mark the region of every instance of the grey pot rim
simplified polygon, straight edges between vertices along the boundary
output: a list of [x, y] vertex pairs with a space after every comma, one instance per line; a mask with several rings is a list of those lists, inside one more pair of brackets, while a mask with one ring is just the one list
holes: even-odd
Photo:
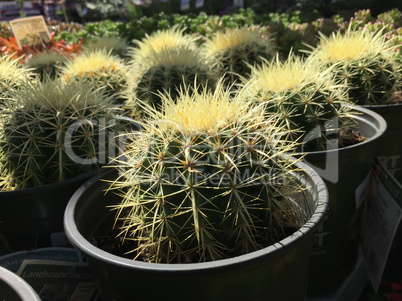
[[269, 254], [275, 253], [276, 257], [284, 254], [304, 236], [312, 235], [323, 220], [328, 211], [329, 197], [326, 185], [324, 181], [317, 172], [304, 162], [298, 161], [297, 164], [309, 177], [311, 177], [316, 185], [318, 203], [316, 208], [309, 220], [299, 229], [292, 234], [278, 242], [267, 247], [250, 253], [231, 258], [206, 262], [181, 264], [151, 263], [124, 258], [107, 252], [98, 248], [92, 244], [85, 238], [80, 233], [75, 222], [75, 210], [80, 197], [88, 186], [102, 178], [102, 174], [97, 175], [89, 180], [79, 188], [71, 198], [66, 208], [64, 218], [64, 227], [66, 235], [70, 242], [80, 251], [101, 262], [112, 263], [123, 268], [139, 269], [144, 271], [163, 272], [167, 273], [172, 272], [186, 272], [195, 271], [199, 272], [229, 268], [235, 265], [247, 265], [247, 263], [254, 262], [265, 257]]
[[[326, 150], [317, 151], [301, 152], [296, 155], [305, 154], [323, 155], [336, 152], [340, 153], [347, 152], [351, 149], [353, 149], [366, 146], [366, 145], [371, 144], [379, 138], [386, 132], [387, 128], [387, 123], [385, 119], [379, 114], [373, 111], [368, 108], [358, 105], [343, 103], [342, 106], [347, 106], [351, 108], [359, 113], [362, 113], [373, 118], [378, 122], [378, 129], [374, 135], [370, 137], [366, 140], [355, 144], [343, 147]], [[359, 121], [368, 120], [364, 116], [360, 115], [354, 115], [350, 114], [348, 116], [352, 117], [356, 120]]]
[[20, 297], [22, 301], [40, 301], [41, 299], [32, 287], [20, 277], [6, 268], [0, 266], [0, 281], [1, 281], [7, 284], [10, 288], [14, 290], [16, 294]]
[[3, 197], [12, 197], [17, 195], [21, 195], [21, 196], [25, 195], [29, 196], [29, 195], [38, 191], [45, 190], [57, 190], [57, 188], [67, 185], [71, 184], [78, 181], [84, 180], [85, 178], [89, 178], [96, 175], [97, 174], [102, 170], [102, 166], [98, 168], [87, 172], [85, 172], [77, 175], [59, 182], [51, 183], [35, 187], [14, 190], [4, 191], [0, 191], [0, 195]]

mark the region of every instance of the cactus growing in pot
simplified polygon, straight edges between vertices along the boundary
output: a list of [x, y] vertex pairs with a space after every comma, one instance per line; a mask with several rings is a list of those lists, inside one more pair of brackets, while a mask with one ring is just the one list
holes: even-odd
[[252, 83], [250, 88], [251, 96], [259, 104], [263, 104], [266, 115], [279, 115], [283, 127], [287, 128], [289, 132], [287, 139], [291, 141], [299, 141], [304, 151], [313, 150], [325, 150], [329, 140], [339, 133], [344, 134], [338, 136], [340, 144], [349, 144], [354, 137], [348, 130], [352, 120], [349, 115], [351, 111], [350, 107], [341, 105], [345, 98], [346, 89], [341, 85], [335, 85], [330, 67], [323, 71], [311, 56], [306, 60], [291, 53], [286, 61], [280, 61], [278, 56], [270, 62], [266, 61], [260, 66], [251, 67], [252, 73], [250, 82]]
[[12, 184], [16, 189], [39, 186], [60, 181], [91, 170], [100, 168], [101, 165], [108, 163], [109, 150], [108, 131], [115, 130], [111, 126], [115, 110], [111, 99], [100, 90], [96, 90], [88, 84], [81, 81], [72, 80], [64, 82], [48, 80], [34, 83], [27, 81], [17, 90], [13, 91], [12, 96], [5, 102], [0, 135], [1, 165], [11, 176]]
[[205, 57], [209, 59], [210, 63], [212, 69], [217, 71], [219, 76], [224, 76], [228, 85], [232, 84], [240, 79], [239, 75], [243, 77], [248, 77], [250, 73], [250, 65], [258, 65], [263, 62], [262, 58], [271, 59], [275, 54], [273, 43], [266, 37], [262, 37], [258, 31], [244, 27], [240, 28], [229, 28], [224, 31], [220, 31], [206, 41], [203, 48]]
[[332, 70], [336, 76], [337, 82], [348, 86], [348, 100], [361, 105], [372, 105], [392, 103], [393, 93], [401, 89], [401, 65], [397, 63], [397, 53], [393, 51], [392, 40], [388, 40], [382, 30], [371, 32], [366, 28], [358, 30], [352, 30], [350, 26], [343, 34], [340, 30], [328, 37], [321, 35], [317, 48], [313, 50], [311, 55], [313, 55], [325, 66], [333, 66]]
[[251, 109], [251, 103], [247, 102], [247, 87], [233, 95], [219, 81], [215, 90], [181, 91], [176, 100], [167, 95], [163, 96], [163, 113], [155, 113], [157, 117], [144, 121], [144, 130], [131, 146], [118, 166], [122, 171], [121, 176], [110, 185], [109, 190], [116, 190], [124, 195], [122, 202], [114, 208], [117, 212], [116, 223], [119, 227], [120, 237], [129, 245], [133, 243], [133, 257], [151, 262], [203, 262], [236, 256], [258, 250], [278, 241], [288, 235], [287, 230], [295, 231], [306, 221], [305, 212], [292, 201], [292, 195], [300, 191], [300, 186], [292, 184], [292, 171], [296, 160], [284, 155], [293, 151], [294, 143], [283, 143], [279, 137], [283, 135], [282, 129], [275, 125], [275, 120], [262, 118], [258, 107]]

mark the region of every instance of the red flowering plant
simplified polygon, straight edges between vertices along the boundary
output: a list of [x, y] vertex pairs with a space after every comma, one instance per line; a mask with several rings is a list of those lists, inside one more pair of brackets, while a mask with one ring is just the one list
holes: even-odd
[[51, 33], [49, 42], [42, 41], [41, 43], [34, 45], [23, 45], [21, 49], [19, 46], [17, 40], [13, 35], [7, 39], [0, 36], [0, 54], [7, 55], [12, 55], [14, 59], [18, 59], [22, 63], [26, 63], [29, 58], [37, 55], [43, 53], [48, 53], [52, 52], [61, 54], [67, 57], [71, 56], [71, 54], [78, 54], [81, 50], [84, 40], [82, 39], [77, 43], [73, 41], [68, 45], [65, 40], [61, 40], [57, 41], [54, 39], [55, 33]]

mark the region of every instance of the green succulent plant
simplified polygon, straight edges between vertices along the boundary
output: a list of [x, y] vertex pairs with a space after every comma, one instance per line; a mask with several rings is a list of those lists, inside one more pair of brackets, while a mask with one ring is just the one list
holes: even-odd
[[[331, 69], [322, 70], [312, 56], [306, 60], [298, 56], [291, 54], [286, 61], [280, 61], [278, 57], [270, 62], [266, 61], [260, 66], [252, 67], [252, 75], [250, 93], [258, 105], [262, 105], [267, 116], [278, 115], [282, 126], [288, 129], [289, 134], [286, 139], [290, 141], [298, 141], [302, 150], [322, 150], [327, 149], [329, 139], [340, 138], [340, 144], [355, 143], [349, 140], [353, 136], [347, 135], [352, 119], [350, 115], [351, 107], [341, 105], [346, 101], [346, 90], [344, 86], [335, 84]], [[340, 133], [345, 134], [341, 138]]]
[[214, 91], [206, 89], [199, 92], [182, 91], [175, 100], [168, 95], [162, 96], [164, 110], [155, 117], [142, 122], [145, 129], [130, 146], [118, 168], [123, 171], [121, 176], [110, 185], [109, 189], [123, 196], [122, 202], [114, 208], [117, 212], [115, 224], [118, 228], [120, 238], [132, 248], [134, 258], [150, 262], [200, 262], [220, 259], [243, 254], [265, 247], [286, 236], [286, 229], [296, 230], [306, 219], [292, 201], [292, 196], [301, 189], [292, 182], [293, 159], [282, 155], [291, 152], [294, 145], [284, 144], [277, 137], [282, 135], [281, 129], [275, 126], [275, 120], [262, 118], [258, 108], [252, 108], [247, 99], [246, 88], [235, 93], [228, 91], [220, 81]]
[[179, 95], [179, 91], [185, 86], [197, 82], [197, 87], [192, 88], [199, 89], [206, 87], [214, 88], [216, 81], [216, 77], [198, 51], [192, 49], [185, 46], [178, 46], [176, 47], [169, 47], [159, 51], [150, 51], [143, 56], [141, 67], [137, 70], [138, 74], [134, 75], [135, 81], [133, 90], [137, 100], [140, 104], [140, 107], [148, 106], [160, 110], [162, 106], [161, 98], [163, 94], [168, 94], [174, 99]]
[[126, 41], [116, 36], [109, 37], [102, 37], [98, 39], [89, 41], [82, 46], [82, 52], [91, 52], [101, 50], [105, 50], [109, 53], [114, 56], [120, 57], [122, 59], [128, 59], [128, 51], [129, 47]]
[[396, 61], [397, 52], [392, 50], [392, 41], [386, 39], [386, 35], [380, 30], [375, 32], [371, 32], [367, 29], [353, 30], [349, 27], [344, 34], [340, 30], [328, 37], [321, 35], [319, 43], [313, 54], [321, 61], [324, 67], [333, 66], [332, 70], [336, 76], [337, 83], [348, 85], [348, 100], [359, 105], [369, 105], [384, 104], [392, 102], [392, 94], [401, 89], [401, 65]]
[[131, 79], [129, 70], [123, 60], [116, 56], [114, 56], [109, 52], [103, 49], [85, 52], [68, 60], [61, 71], [61, 77], [67, 80], [71, 78], [84, 79], [97, 88], [103, 88], [105, 93], [114, 99], [115, 104], [122, 105], [126, 101]]
[[209, 59], [209, 64], [211, 65], [211, 69], [216, 71], [219, 77], [224, 76], [227, 84], [231, 84], [236, 82], [242, 77], [248, 77], [250, 73], [250, 65], [258, 65], [263, 62], [262, 58], [271, 59], [275, 54], [273, 43], [266, 36], [264, 39], [258, 31], [250, 30], [245, 27], [240, 28], [229, 28], [223, 31], [219, 31], [213, 36], [205, 41], [203, 49], [205, 57]]
[[10, 89], [16, 89], [28, 78], [34, 79], [34, 75], [32, 72], [32, 70], [20, 64], [18, 60], [9, 55], [0, 56], [0, 104], [8, 97]]
[[13, 97], [4, 103], [5, 109], [2, 115], [0, 137], [0, 161], [1, 171], [10, 175], [11, 185], [17, 189], [39, 186], [46, 184], [60, 181], [88, 171], [96, 169], [107, 163], [116, 151], [113, 144], [114, 140], [109, 139], [109, 135], [114, 134], [113, 121], [114, 107], [112, 101], [101, 90], [97, 90], [88, 84], [81, 81], [70, 81], [63, 83], [59, 81], [48, 80], [34, 83], [27, 80], [18, 90], [13, 91]]
[[31, 68], [34, 73], [38, 75], [40, 80], [45, 80], [45, 78], [50, 78], [54, 79], [59, 76], [60, 70], [64, 65], [67, 60], [65, 56], [59, 53], [55, 52], [46, 52], [42, 53], [39, 53], [31, 57], [27, 62], [27, 67]]

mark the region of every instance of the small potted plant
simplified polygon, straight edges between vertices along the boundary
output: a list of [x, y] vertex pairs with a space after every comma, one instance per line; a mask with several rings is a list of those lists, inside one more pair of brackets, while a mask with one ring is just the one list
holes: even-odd
[[282, 129], [275, 126], [275, 120], [262, 118], [258, 107], [253, 108], [244, 89], [233, 93], [223, 87], [220, 81], [215, 90], [183, 90], [175, 100], [168, 95], [162, 96], [162, 113], [154, 112], [155, 116], [142, 122], [144, 129], [129, 146], [123, 157], [108, 174], [93, 178], [80, 188], [71, 199], [65, 211], [65, 228], [67, 236], [74, 246], [84, 253], [97, 281], [102, 297], [106, 300], [126, 300], [133, 298], [188, 300], [189, 293], [194, 300], [255, 300], [269, 296], [275, 300], [302, 300], [306, 294], [308, 266], [314, 234], [326, 211], [326, 189], [318, 175], [301, 162], [289, 156], [293, 148], [293, 143], [285, 143], [276, 137], [282, 136]]
[[392, 39], [387, 39], [387, 35], [381, 27], [372, 32], [367, 25], [361, 29], [354, 30], [350, 27], [343, 33], [339, 31], [335, 32], [329, 37], [321, 36], [317, 47], [313, 52], [323, 65], [331, 66], [337, 82], [348, 86], [348, 100], [371, 110], [381, 115], [386, 121], [388, 125], [387, 131], [382, 139], [382, 143], [378, 147], [377, 153], [385, 167], [392, 172], [394, 176], [402, 180], [402, 143], [398, 143], [398, 138], [402, 133], [402, 128], [400, 124], [400, 116], [402, 112], [401, 99], [402, 101], [401, 83], [402, 65], [397, 59], [398, 53]]
[[288, 129], [289, 133], [286, 138], [290, 141], [296, 141], [300, 143], [298, 150], [304, 161], [312, 166], [323, 177], [328, 188], [330, 212], [317, 234], [311, 265], [309, 295], [321, 295], [336, 289], [354, 269], [358, 251], [359, 212], [356, 207], [355, 191], [369, 173], [372, 160], [376, 154], [377, 145], [386, 128], [386, 123], [381, 116], [367, 109], [347, 103], [345, 85], [335, 84], [331, 67], [323, 70], [314, 56], [304, 59], [291, 54], [287, 60], [281, 61], [277, 58], [260, 66], [252, 67], [251, 96], [257, 104], [262, 105], [266, 116], [279, 116], [282, 126]]
[[50, 234], [63, 231], [62, 218], [66, 204], [73, 192], [89, 177], [99, 172], [102, 166], [108, 163], [109, 157], [114, 157], [117, 153], [114, 144], [115, 140], [108, 138], [115, 134], [114, 117], [116, 110], [111, 99], [102, 92], [81, 81], [71, 80], [67, 82], [49, 80], [42, 82], [25, 81], [17, 90], [13, 90], [10, 97], [4, 100], [0, 121], [0, 164], [2, 189], [0, 193], [0, 255], [16, 251], [51, 246]]

